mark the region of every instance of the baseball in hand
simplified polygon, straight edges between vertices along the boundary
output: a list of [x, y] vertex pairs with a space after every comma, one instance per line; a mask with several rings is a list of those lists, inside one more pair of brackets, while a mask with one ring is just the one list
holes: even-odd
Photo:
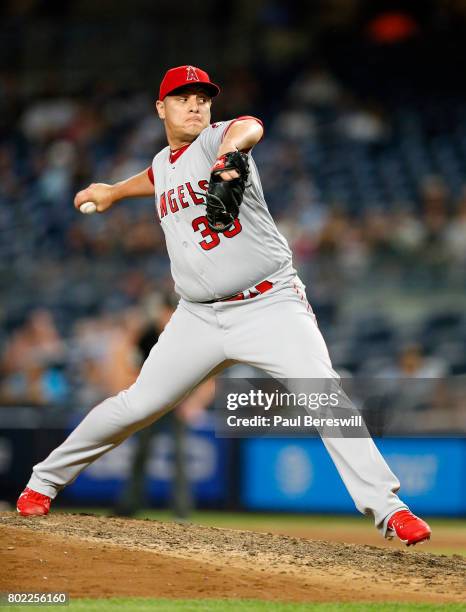
[[91, 201], [90, 201], [83, 203], [79, 208], [80, 212], [84, 214], [92, 214], [96, 212], [97, 208], [95, 203]]

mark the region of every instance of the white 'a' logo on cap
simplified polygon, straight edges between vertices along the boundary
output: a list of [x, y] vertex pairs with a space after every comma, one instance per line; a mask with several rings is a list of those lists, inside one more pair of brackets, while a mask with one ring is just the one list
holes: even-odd
[[187, 66], [187, 72], [186, 81], [199, 81], [199, 78], [194, 67], [192, 66]]

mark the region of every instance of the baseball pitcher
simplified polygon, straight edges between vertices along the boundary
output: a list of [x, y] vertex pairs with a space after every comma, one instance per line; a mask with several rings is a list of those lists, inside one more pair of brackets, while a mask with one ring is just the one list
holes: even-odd
[[[131, 434], [152, 423], [174, 407], [203, 381], [235, 362], [247, 363], [278, 379], [338, 379], [301, 281], [296, 275], [289, 246], [277, 229], [266, 204], [258, 172], [251, 151], [263, 136], [263, 123], [255, 117], [245, 116], [210, 124], [212, 99], [221, 91], [205, 71], [193, 66], [181, 66], [168, 70], [161, 83], [156, 108], [159, 117], [164, 123], [168, 145], [155, 156], [151, 167], [117, 184], [92, 184], [75, 196], [75, 208], [103, 213], [124, 197], [153, 196], [159, 221], [164, 231], [176, 292], [181, 296], [177, 309], [144, 363], [138, 378], [133, 385], [94, 407], [67, 439], [43, 461], [34, 467], [30, 481], [18, 500], [17, 509], [23, 516], [47, 514], [52, 500], [62, 488], [69, 484], [92, 462], [121, 443]], [[414, 515], [397, 495], [400, 485], [371, 438], [324, 437], [322, 439], [359, 512], [373, 516], [376, 526], [384, 537], [398, 536], [407, 546], [429, 539], [431, 531], [427, 523]]]

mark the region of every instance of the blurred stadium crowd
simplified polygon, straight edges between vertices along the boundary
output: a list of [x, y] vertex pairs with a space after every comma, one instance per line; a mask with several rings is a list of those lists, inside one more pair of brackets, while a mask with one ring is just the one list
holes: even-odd
[[[300, 61], [289, 80], [280, 79], [278, 102], [258, 91], [262, 83], [253, 62], [243, 64], [235, 79], [229, 76], [221, 99], [213, 105], [213, 120], [224, 120], [247, 112], [265, 118], [266, 136], [254, 151], [269, 208], [293, 250], [295, 264], [305, 283], [336, 368], [354, 374], [430, 377], [466, 373], [466, 107], [460, 94], [426, 97], [424, 92], [411, 91], [409, 97], [383, 97], [381, 87], [369, 99], [338, 76], [324, 61]], [[157, 82], [145, 88], [123, 88], [107, 76], [80, 95], [65, 94], [51, 81], [39, 96], [25, 95], [14, 78], [3, 72], [0, 77], [2, 126], [0, 150], [0, 234], [1, 348], [0, 398], [3, 402], [44, 404], [69, 402], [87, 408], [131, 383], [140, 365], [136, 344], [148, 321], [153, 319], [172, 286], [163, 237], [152, 200], [125, 201], [103, 216], [86, 217], [77, 213], [72, 204], [75, 192], [90, 182], [115, 182], [142, 170], [165, 144], [162, 124], [156, 118], [153, 107]], [[204, 65], [222, 85], [222, 74]]]

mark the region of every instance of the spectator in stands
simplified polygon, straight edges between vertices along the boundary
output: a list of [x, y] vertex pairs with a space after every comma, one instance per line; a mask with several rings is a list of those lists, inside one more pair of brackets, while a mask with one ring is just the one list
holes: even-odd
[[12, 336], [6, 347], [2, 359], [2, 370], [7, 374], [21, 371], [27, 364], [50, 363], [60, 363], [63, 359], [65, 351], [65, 346], [57, 330], [50, 312], [44, 308], [33, 311], [25, 322]]
[[449, 223], [447, 228], [445, 237], [447, 245], [447, 250], [453, 261], [454, 265], [460, 265], [459, 271], [454, 269], [451, 271], [457, 275], [463, 276], [466, 269], [466, 186], [465, 186], [453, 217]]
[[141, 332], [143, 322], [141, 314], [137, 308], [130, 308], [121, 312], [114, 317], [113, 329], [106, 347], [106, 355], [102, 365], [101, 377], [104, 382], [107, 393], [114, 395], [127, 388], [135, 381], [140, 369], [140, 364], [135, 349], [135, 345]]
[[62, 402], [68, 396], [69, 388], [63, 370], [66, 359], [65, 346], [56, 328], [50, 312], [44, 309], [40, 309], [32, 312], [23, 326], [16, 330], [8, 342], [2, 356], [1, 369], [3, 376], [3, 380], [0, 393], [4, 402], [25, 402], [40, 405]]
[[389, 135], [389, 126], [380, 108], [372, 106], [365, 106], [360, 104], [354, 103], [343, 112], [338, 123], [338, 129], [341, 134], [352, 140], [368, 144], [375, 144], [380, 143], [387, 139]]
[[397, 364], [384, 369], [380, 374], [383, 378], [390, 378], [399, 379], [403, 378], [412, 379], [438, 379], [444, 377], [448, 372], [447, 364], [437, 357], [428, 357], [424, 355], [422, 348], [418, 343], [412, 342], [401, 347], [398, 354]]
[[400, 258], [400, 260], [412, 263], [412, 256], [418, 253], [424, 239], [425, 229], [421, 221], [412, 213], [413, 205], [410, 203], [400, 203], [392, 213], [389, 228], [389, 234], [392, 247]]
[[290, 100], [300, 100], [304, 105], [320, 107], [336, 106], [342, 93], [342, 88], [336, 79], [324, 66], [313, 63], [300, 74], [292, 84], [288, 95]]

